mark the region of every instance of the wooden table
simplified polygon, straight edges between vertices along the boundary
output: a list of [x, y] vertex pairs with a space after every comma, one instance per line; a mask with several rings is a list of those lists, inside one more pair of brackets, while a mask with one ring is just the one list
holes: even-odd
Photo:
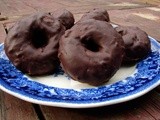
[[[110, 16], [112, 22], [122, 25], [135, 25], [146, 31], [149, 35], [160, 41], [160, 0], [125, 0], [121, 2], [118, 0], [98, 0], [100, 1], [92, 0], [87, 0], [83, 1], [79, 0], [75, 1], [71, 0], [42, 0], [44, 1], [32, 0], [28, 1], [24, 0], [19, 1], [17, 0], [7, 0], [3, 1], [0, 1], [0, 42], [4, 41], [6, 34], [6, 32], [11, 25], [16, 21], [24, 16], [32, 13], [38, 11], [52, 11], [59, 8], [65, 8], [69, 10], [74, 13], [76, 21], [81, 17], [83, 13], [95, 7], [100, 7], [108, 9]], [[160, 120], [160, 86], [159, 86], [145, 95], [133, 100], [123, 103], [115, 105], [96, 108], [84, 109], [69, 109], [65, 108], [51, 107], [29, 103], [14, 97], [0, 90], [0, 120]]]

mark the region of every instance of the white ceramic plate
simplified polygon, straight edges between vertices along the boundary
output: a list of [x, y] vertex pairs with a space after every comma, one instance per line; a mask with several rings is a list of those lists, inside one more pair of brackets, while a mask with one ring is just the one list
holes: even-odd
[[23, 74], [14, 67], [8, 59], [5, 54], [4, 50], [4, 46], [2, 43], [0, 46], [0, 89], [12, 95], [29, 102], [45, 105], [52, 106], [72, 108], [86, 108], [102, 106], [110, 105], [119, 103], [131, 100], [136, 98], [148, 92], [160, 84], [160, 44], [154, 39], [150, 37], [152, 47], [152, 51], [150, 55], [145, 59], [141, 61], [134, 66], [122, 67], [120, 69], [110, 81], [106, 84], [102, 86], [96, 87], [91, 86], [74, 81], [69, 77], [59, 68], [55, 74], [49, 76], [37, 77], [32, 78]]

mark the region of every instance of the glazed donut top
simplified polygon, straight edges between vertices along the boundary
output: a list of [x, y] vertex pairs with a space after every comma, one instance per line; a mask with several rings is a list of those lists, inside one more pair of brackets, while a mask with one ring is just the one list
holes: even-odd
[[26, 72], [32, 75], [38, 75], [46, 73], [54, 69], [54, 65], [58, 64], [58, 54], [59, 40], [63, 33], [64, 34], [65, 30], [64, 26], [57, 20], [47, 13], [37, 13], [22, 19], [15, 24], [9, 31], [4, 44], [5, 46], [5, 51], [7, 55], [14, 65], [22, 71], [26, 73]]
[[74, 20], [75, 22], [73, 14], [69, 11], [65, 9], [59, 9], [51, 13], [52, 16], [57, 19], [61, 21], [60, 22], [67, 28], [65, 29], [70, 29], [74, 24]]
[[126, 63], [131, 62], [135, 62], [143, 58], [148, 55], [148, 54], [151, 50], [151, 46], [150, 41], [148, 37], [147, 33], [140, 29], [141, 28], [130, 26], [120, 26], [116, 27], [116, 29], [117, 30], [119, 34], [121, 34], [122, 37], [125, 45], [125, 54], [123, 62], [125, 63], [126, 61]]
[[108, 10], [106, 10], [102, 8], [95, 8], [87, 12], [81, 17], [80, 21], [84, 20], [93, 19], [103, 21], [109, 22], [110, 20], [109, 15], [107, 11]]
[[123, 56], [124, 50], [124, 45], [122, 38], [113, 28], [109, 23], [102, 21], [91, 19], [88, 20], [79, 22], [73, 26], [70, 30], [67, 30], [60, 40], [59, 57], [61, 61], [61, 65], [65, 72], [70, 75], [73, 79], [93, 85], [98, 85], [103, 83], [109, 80], [118, 69], [120, 67]]

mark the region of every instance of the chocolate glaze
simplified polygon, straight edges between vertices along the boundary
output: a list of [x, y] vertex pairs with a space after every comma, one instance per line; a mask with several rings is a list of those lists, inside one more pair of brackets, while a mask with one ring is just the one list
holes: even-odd
[[93, 19], [103, 21], [109, 22], [110, 20], [109, 15], [107, 11], [108, 10], [106, 10], [102, 8], [95, 8], [91, 10], [86, 13], [81, 17], [80, 21], [84, 20]]
[[102, 84], [110, 79], [120, 67], [123, 56], [124, 50], [124, 44], [122, 38], [110, 24], [106, 22], [92, 19], [88, 20], [82, 21], [74, 25], [71, 29], [67, 30], [60, 40], [59, 54], [58, 55], [61, 62], [61, 65], [65, 72], [68, 74], [75, 80], [93, 85], [98, 85]]
[[124, 41], [125, 45], [125, 55], [123, 61], [123, 63], [133, 63], [144, 58], [145, 57], [149, 54], [151, 50], [151, 46], [150, 41], [146, 32], [145, 32], [139, 28], [137, 27], [127, 26], [129, 27], [125, 26], [118, 26], [120, 27], [116, 27], [116, 29], [118, 32], [122, 37]]
[[65, 30], [64, 26], [57, 20], [47, 13], [39, 13], [32, 15], [25, 18], [16, 23], [9, 31], [4, 43], [5, 50], [6, 54], [12, 63], [20, 70], [25, 73], [27, 73], [30, 75], [42, 75], [46, 74], [53, 73], [56, 67], [59, 63], [58, 57], [57, 56], [58, 54], [59, 40], [63, 33], [64, 34]]
[[74, 24], [74, 20], [75, 22], [73, 14], [69, 11], [65, 9], [59, 9], [50, 14], [53, 16], [53, 17], [59, 20], [60, 20], [60, 22], [67, 28], [65, 29], [70, 29]]

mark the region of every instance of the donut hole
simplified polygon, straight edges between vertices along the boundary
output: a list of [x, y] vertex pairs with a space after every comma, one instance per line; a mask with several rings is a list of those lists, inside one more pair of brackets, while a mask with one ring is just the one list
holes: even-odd
[[93, 52], [98, 52], [101, 48], [101, 46], [97, 43], [95, 39], [91, 37], [86, 37], [82, 39], [81, 42], [84, 47], [89, 50]]
[[48, 42], [48, 38], [44, 30], [39, 29], [35, 29], [31, 31], [31, 37], [32, 45], [36, 48], [40, 48], [46, 46]]

